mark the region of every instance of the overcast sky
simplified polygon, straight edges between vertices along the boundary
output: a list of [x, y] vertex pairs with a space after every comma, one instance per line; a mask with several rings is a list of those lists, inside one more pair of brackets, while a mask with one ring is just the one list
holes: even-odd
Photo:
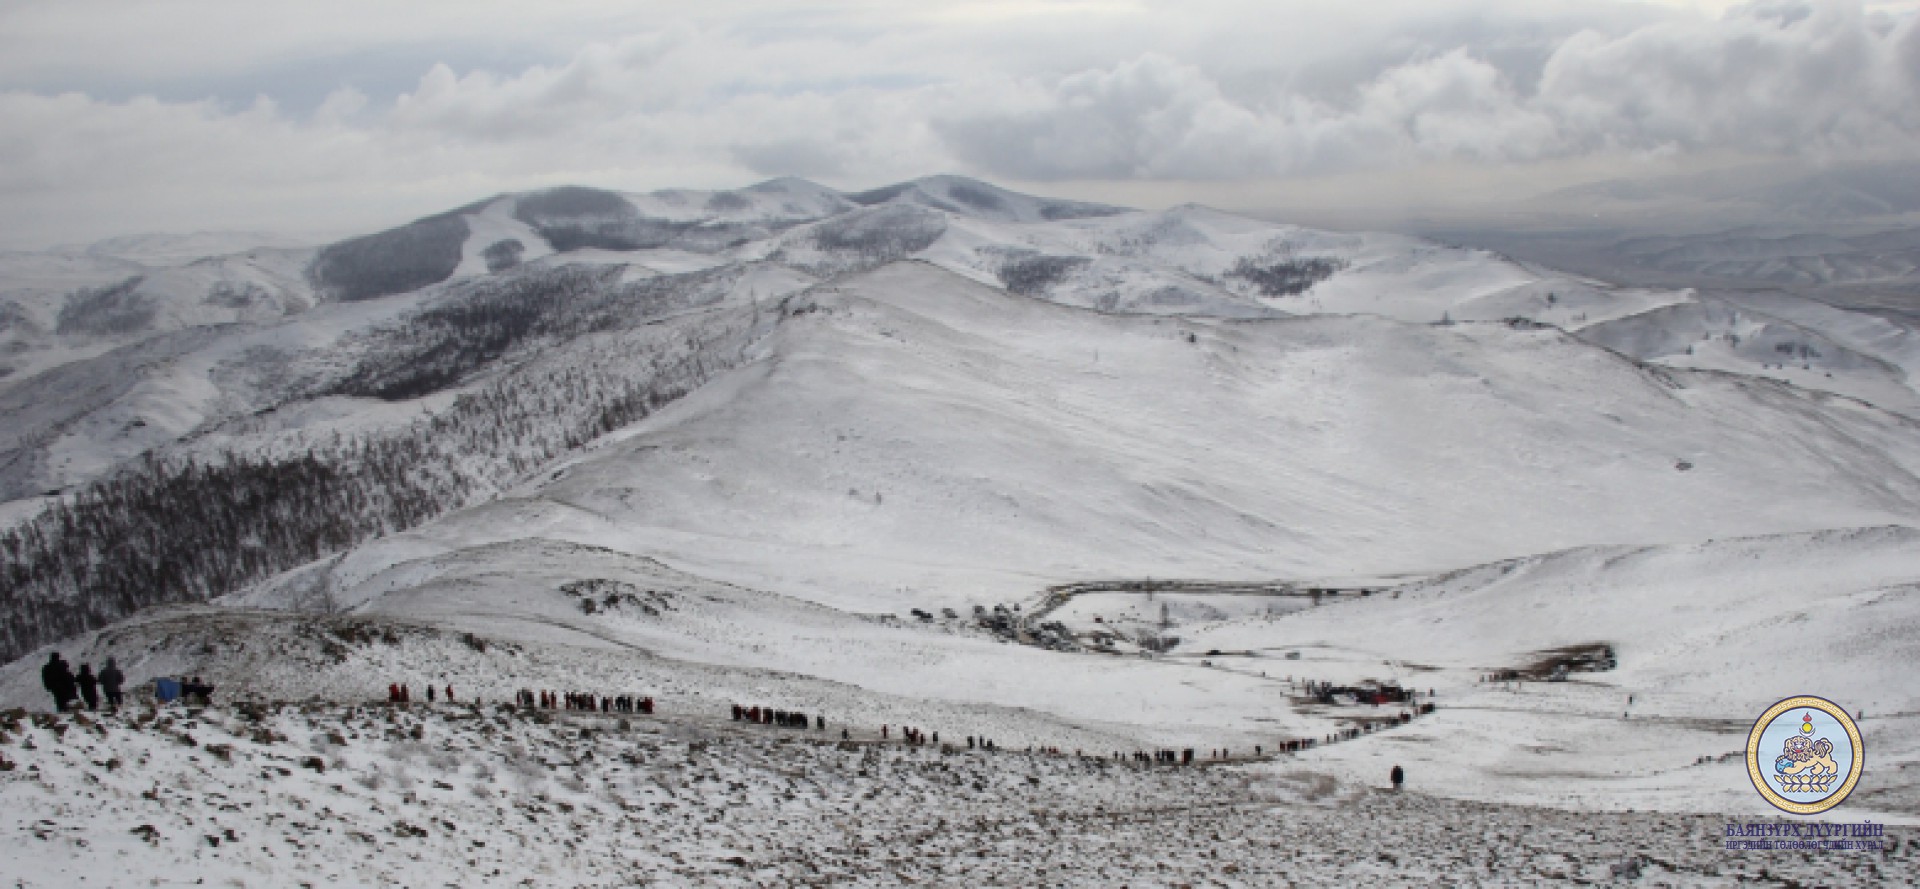
[[1581, 181], [1768, 161], [1816, 165], [1920, 158], [1920, 1], [1768, 0], [1744, 4], [1698, 0], [1300, 0], [1142, 2], [599, 2], [191, 0], [0, 0], [0, 245], [41, 246], [132, 232], [246, 228], [303, 232], [372, 230], [503, 191], [570, 182], [622, 189], [737, 186], [785, 174], [856, 189], [935, 172], [959, 172], [1030, 190], [1150, 206], [1194, 199], [1239, 210], [1330, 203], [1440, 205], [1510, 197]]

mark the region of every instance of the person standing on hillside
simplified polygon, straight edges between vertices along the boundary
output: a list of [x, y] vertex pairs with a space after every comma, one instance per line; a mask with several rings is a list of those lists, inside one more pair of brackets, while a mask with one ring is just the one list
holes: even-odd
[[1390, 771], [1390, 779], [1392, 787], [1395, 791], [1399, 791], [1404, 783], [1405, 779], [1405, 773], [1401, 765], [1395, 764]]
[[83, 662], [75, 678], [75, 682], [88, 711], [97, 711], [99, 700], [98, 680], [93, 672], [90, 664]]
[[123, 699], [124, 674], [118, 667], [114, 658], [109, 657], [98, 677], [100, 687], [111, 710], [117, 711], [121, 708]]
[[65, 711], [76, 695], [76, 686], [74, 678], [66, 662], [56, 652], [51, 654], [47, 664], [43, 666], [42, 672], [43, 686], [54, 697], [56, 704], [56, 712]]

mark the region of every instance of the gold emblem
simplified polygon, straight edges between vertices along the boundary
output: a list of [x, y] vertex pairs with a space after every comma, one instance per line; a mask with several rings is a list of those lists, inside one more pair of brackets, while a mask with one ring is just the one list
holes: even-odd
[[1864, 748], [1858, 727], [1845, 709], [1820, 697], [1798, 696], [1779, 701], [1760, 716], [1750, 733], [1747, 746], [1747, 765], [1754, 787], [1773, 805], [1790, 813], [1806, 815], [1822, 813], [1840, 804], [1851, 793], [1860, 778], [1864, 763]]

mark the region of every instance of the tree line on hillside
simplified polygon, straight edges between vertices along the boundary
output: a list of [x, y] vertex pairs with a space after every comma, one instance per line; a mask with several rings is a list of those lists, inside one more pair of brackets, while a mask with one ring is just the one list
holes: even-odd
[[[151, 458], [84, 488], [0, 536], [0, 661], [11, 661], [48, 642], [105, 625], [147, 606], [207, 600], [381, 535], [402, 531], [503, 489], [562, 454], [641, 418], [738, 363], [755, 325], [748, 310], [727, 310], [667, 323], [636, 323], [624, 330], [589, 331], [460, 396], [446, 410], [401, 429], [350, 437], [333, 434], [292, 452], [191, 459]], [[435, 381], [443, 382], [486, 363], [459, 356], [468, 347], [497, 357], [536, 329], [559, 333], [595, 326], [593, 307], [671, 301], [655, 289], [604, 288], [598, 295], [562, 288], [558, 306], [535, 312], [536, 321], [499, 302], [414, 329], [409, 351], [369, 350], [369, 362], [403, 361], [412, 349], [450, 357]]]
[[1250, 282], [1262, 295], [1270, 297], [1297, 295], [1346, 268], [1346, 263], [1338, 259], [1322, 257], [1296, 258], [1289, 257], [1273, 261], [1256, 261], [1248, 257], [1241, 257], [1226, 274]]
[[624, 267], [572, 265], [489, 278], [410, 316], [404, 324], [377, 330], [357, 367], [325, 393], [404, 400], [446, 389], [511, 353], [530, 351], [538, 343], [565, 343], [589, 334], [628, 328], [672, 313], [720, 302], [741, 272], [735, 267], [621, 283]]

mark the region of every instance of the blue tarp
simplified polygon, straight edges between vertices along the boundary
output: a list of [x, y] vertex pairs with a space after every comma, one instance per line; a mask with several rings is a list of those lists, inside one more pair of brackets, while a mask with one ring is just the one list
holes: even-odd
[[182, 684], [178, 679], [160, 678], [155, 680], [155, 697], [162, 703], [168, 703], [180, 697], [182, 690]]

